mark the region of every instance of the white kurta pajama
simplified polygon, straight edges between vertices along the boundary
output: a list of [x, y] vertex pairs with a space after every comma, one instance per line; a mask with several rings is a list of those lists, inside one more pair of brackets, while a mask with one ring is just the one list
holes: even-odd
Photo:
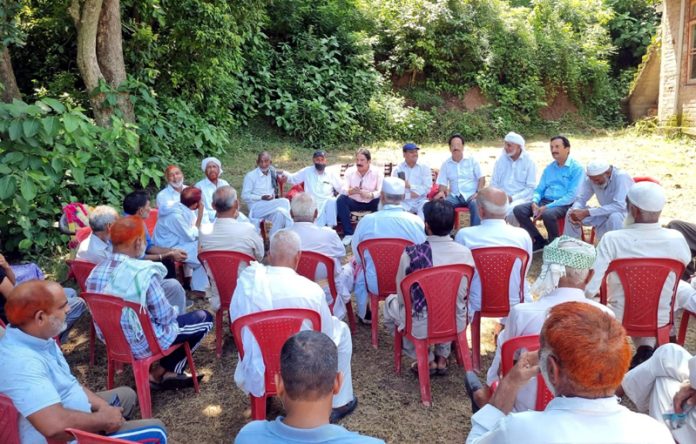
[[264, 175], [258, 167], [245, 175], [241, 197], [249, 209], [249, 217], [254, 223], [258, 225], [262, 219], [267, 219], [272, 223], [271, 236], [280, 229], [292, 226], [292, 220], [289, 213], [290, 209], [290, 205], [288, 200], [284, 198], [275, 198], [271, 200], [262, 200], [262, 196], [268, 195], [275, 196], [275, 190], [273, 186], [270, 170]]
[[311, 194], [314, 198], [315, 202], [317, 206], [318, 214], [315, 224], [319, 226], [328, 226], [332, 227], [337, 225], [336, 200], [334, 193], [340, 193], [342, 184], [339, 178], [333, 172], [326, 170], [320, 173], [314, 166], [308, 166], [293, 174], [285, 172], [288, 182], [293, 185], [304, 183], [304, 192]]
[[205, 207], [204, 216], [202, 221], [202, 225], [208, 224], [214, 222], [216, 217], [216, 212], [212, 205], [213, 198], [213, 194], [217, 188], [224, 186], [229, 186], [229, 183], [223, 179], [218, 178], [216, 184], [213, 183], [206, 177], [194, 185], [194, 186], [202, 191], [202, 201]]
[[98, 264], [112, 255], [112, 246], [110, 241], [105, 242], [93, 233], [89, 237], [80, 243], [76, 255], [76, 259], [82, 260], [96, 264]]
[[402, 202], [402, 206], [408, 211], [419, 216], [423, 220], [423, 206], [427, 200], [427, 195], [431, 189], [433, 182], [431, 169], [425, 165], [417, 162], [412, 168], [404, 161], [392, 170], [391, 177], [397, 177], [400, 172], [404, 173], [405, 179], [409, 184], [410, 188], [406, 188], [406, 199]]
[[536, 187], [536, 164], [523, 147], [519, 158], [513, 161], [506, 153], [504, 149], [496, 161], [491, 178], [491, 186], [500, 189], [513, 199], [509, 204], [509, 209], [505, 219], [512, 225], [519, 226], [517, 219], [512, 212], [515, 206], [530, 202]]
[[[323, 291], [319, 285], [299, 275], [291, 268], [267, 266], [255, 262], [241, 273], [230, 307], [230, 314], [232, 321], [244, 315], [266, 310], [285, 308], [304, 308], [313, 310], [319, 313], [321, 318], [321, 331], [333, 339], [338, 349], [338, 370], [344, 374], [344, 380], [338, 394], [334, 395], [332, 403], [333, 408], [343, 406], [353, 399], [352, 374], [351, 369], [352, 341], [350, 331], [347, 325], [331, 314]], [[235, 381], [241, 389], [256, 396], [261, 396], [266, 390], [263, 376], [265, 368], [257, 342], [249, 332], [245, 330], [241, 333], [246, 356], [238, 363], [235, 372]]]
[[[158, 212], [158, 218], [165, 214], [169, 212], [177, 203], [180, 203], [181, 192], [176, 190], [171, 184], [169, 184], [157, 194], [156, 200], [156, 204]], [[183, 185], [182, 191], [189, 186]]]

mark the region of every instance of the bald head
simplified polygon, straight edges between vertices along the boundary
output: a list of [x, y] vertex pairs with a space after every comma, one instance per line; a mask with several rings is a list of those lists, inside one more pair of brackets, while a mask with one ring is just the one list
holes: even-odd
[[46, 339], [53, 337], [62, 331], [67, 311], [67, 300], [64, 290], [58, 283], [50, 281], [32, 280], [21, 284], [14, 288], [7, 298], [5, 310], [9, 323], [20, 328], [28, 334]]
[[287, 230], [278, 230], [273, 236], [270, 241], [269, 258], [271, 266], [286, 267], [296, 269], [301, 252], [301, 241], [299, 235], [293, 231]]
[[218, 188], [217, 188], [213, 194], [212, 205], [217, 213], [217, 217], [234, 217], [238, 207], [237, 192], [232, 186], [223, 186]]
[[487, 187], [478, 192], [477, 198], [477, 202], [479, 209], [484, 209], [481, 213], [481, 219], [502, 219], [506, 216], [508, 208], [508, 198], [505, 192], [497, 188], [491, 187]]

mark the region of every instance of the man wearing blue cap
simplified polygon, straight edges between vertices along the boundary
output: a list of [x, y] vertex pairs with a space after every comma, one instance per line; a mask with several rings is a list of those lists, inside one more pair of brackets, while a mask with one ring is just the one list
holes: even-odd
[[405, 187], [406, 197], [401, 205], [408, 211], [419, 216], [423, 220], [423, 206], [427, 200], [427, 194], [432, 186], [432, 176], [430, 168], [418, 162], [419, 154], [419, 147], [414, 143], [408, 143], [403, 146], [403, 153], [404, 161], [392, 170], [392, 177], [398, 177], [405, 181]]

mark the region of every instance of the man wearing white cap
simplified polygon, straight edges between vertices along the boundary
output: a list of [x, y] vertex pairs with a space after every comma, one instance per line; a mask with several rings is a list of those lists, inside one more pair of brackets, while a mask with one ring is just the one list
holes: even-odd
[[[599, 240], [605, 233], [622, 228], [626, 214], [626, 196], [634, 180], [625, 172], [605, 162], [601, 161], [591, 161], [586, 168], [586, 176], [580, 186], [574, 202], [566, 216], [564, 234], [576, 238], [581, 238], [583, 226], [595, 227]], [[594, 194], [600, 206], [596, 208], [591, 208], [586, 204]]]
[[[659, 218], [666, 201], [665, 195], [661, 186], [652, 182], [641, 182], [633, 185], [627, 193], [628, 209], [625, 228], [606, 233], [597, 247], [597, 258], [593, 267], [594, 276], [586, 288], [586, 296], [592, 297], [598, 294], [602, 279], [611, 261], [624, 258], [667, 258], [674, 259], [686, 264], [692, 259], [688, 246], [683, 236], [678, 231], [661, 227], [659, 223]], [[608, 306], [614, 310], [617, 320], [623, 320], [625, 298], [623, 289], [617, 275], [613, 274], [607, 278], [608, 296]], [[658, 309], [658, 325], [664, 325], [669, 322], [672, 291], [675, 281], [679, 276], [669, 275], [665, 281]], [[634, 338], [634, 343], [639, 346], [632, 362], [632, 367], [649, 358], [656, 342], [655, 338], [642, 338]]]
[[423, 206], [427, 200], [427, 195], [432, 187], [432, 173], [429, 167], [418, 162], [419, 152], [419, 147], [414, 143], [407, 143], [402, 147], [403, 153], [404, 161], [392, 170], [391, 176], [400, 178], [405, 181], [406, 197], [402, 204], [405, 209], [423, 219]]
[[536, 165], [525, 149], [525, 139], [520, 135], [514, 132], [510, 132], [505, 136], [503, 151], [495, 163], [491, 179], [491, 186], [502, 190], [506, 193], [508, 201], [508, 211], [505, 219], [509, 223], [516, 226], [520, 226], [512, 211], [514, 207], [531, 201], [536, 185]]
[[290, 204], [287, 198], [275, 198], [278, 179], [278, 174], [272, 164], [270, 153], [263, 151], [257, 157], [257, 168], [247, 173], [244, 178], [241, 197], [249, 209], [249, 218], [255, 223], [265, 219], [271, 222], [272, 227], [269, 233], [272, 237], [278, 230], [292, 225], [292, 220], [290, 216]]
[[223, 173], [221, 166], [221, 162], [215, 157], [206, 157], [201, 164], [201, 170], [205, 173], [206, 177], [194, 185], [202, 191], [202, 201], [204, 205], [204, 214], [202, 224], [212, 223], [215, 219], [215, 210], [212, 205], [213, 199], [212, 197], [215, 190], [222, 186], [229, 186], [229, 183], [223, 179], [218, 177]]

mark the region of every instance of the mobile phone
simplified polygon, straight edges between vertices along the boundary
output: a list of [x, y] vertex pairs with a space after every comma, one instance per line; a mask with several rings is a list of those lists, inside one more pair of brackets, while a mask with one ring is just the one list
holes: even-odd
[[405, 172], [401, 171], [399, 172], [397, 172], [397, 176], [402, 180], [406, 180], [405, 176]]

